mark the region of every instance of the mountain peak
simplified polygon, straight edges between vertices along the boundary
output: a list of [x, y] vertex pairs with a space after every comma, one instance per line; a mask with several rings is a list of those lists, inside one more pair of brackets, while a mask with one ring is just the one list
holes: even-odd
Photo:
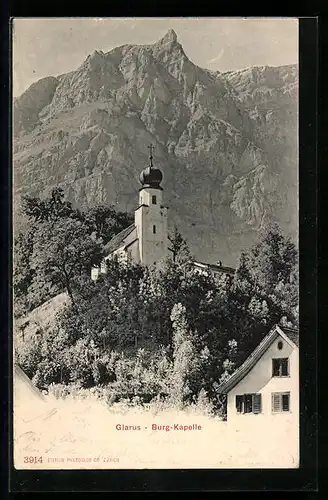
[[160, 42], [164, 44], [165, 43], [175, 43], [177, 40], [177, 36], [176, 32], [172, 29], [170, 29], [164, 36], [160, 41]]

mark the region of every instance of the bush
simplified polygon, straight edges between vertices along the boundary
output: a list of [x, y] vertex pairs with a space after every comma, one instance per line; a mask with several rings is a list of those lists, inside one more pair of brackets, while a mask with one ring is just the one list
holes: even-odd
[[207, 392], [202, 388], [199, 393], [197, 397], [194, 406], [194, 410], [195, 408], [196, 412], [201, 414], [202, 415], [212, 416], [214, 413], [214, 406], [213, 402], [209, 399]]
[[40, 389], [46, 389], [52, 383], [61, 383], [63, 378], [63, 371], [64, 367], [56, 360], [45, 359], [41, 361], [38, 365], [36, 372], [32, 379], [34, 384]]
[[55, 397], [57, 399], [75, 399], [79, 400], [92, 399], [96, 399], [105, 400], [108, 395], [108, 392], [106, 388], [102, 388], [96, 387], [87, 389], [81, 388], [79, 384], [69, 383], [71, 384], [57, 384], [51, 383], [48, 388], [48, 393]]
[[71, 346], [67, 355], [67, 362], [70, 373], [70, 380], [78, 384], [82, 387], [85, 388], [91, 387], [99, 383], [100, 377], [100, 373], [98, 369], [100, 353], [93, 340], [87, 339], [79, 339], [75, 345]]
[[41, 340], [37, 335], [27, 342], [17, 338], [15, 340], [15, 357], [16, 361], [21, 367], [28, 377], [31, 378], [35, 375], [40, 362], [42, 361], [41, 344]]
[[167, 396], [168, 392], [168, 372], [170, 368], [169, 362], [163, 357], [163, 353], [150, 361], [148, 359], [147, 353], [143, 350], [139, 348], [135, 359], [131, 359], [125, 358], [123, 354], [116, 360], [114, 371], [116, 379], [113, 383], [109, 384], [111, 391], [108, 401], [110, 405], [119, 400], [124, 399], [133, 404], [144, 404], [149, 403], [152, 399], [158, 395]]

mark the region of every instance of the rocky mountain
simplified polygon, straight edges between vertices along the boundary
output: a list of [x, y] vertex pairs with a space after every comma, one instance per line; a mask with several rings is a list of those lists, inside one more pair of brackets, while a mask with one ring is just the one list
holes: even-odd
[[155, 145], [154, 162], [164, 173], [165, 202], [170, 208], [170, 224], [177, 224], [197, 258], [211, 262], [221, 260], [228, 265], [235, 265], [240, 250], [255, 242], [260, 227], [266, 220], [277, 220], [283, 229], [297, 241], [297, 118], [298, 71], [296, 66], [272, 67], [257, 67], [223, 73], [197, 67], [186, 55], [174, 31], [170, 30], [161, 40], [151, 45], [123, 45], [108, 52], [96, 51], [85, 60], [77, 70], [57, 77], [44, 78], [33, 85], [15, 100], [13, 113], [14, 143], [13, 151], [15, 202], [19, 204], [20, 195], [26, 193], [43, 195], [56, 185], [61, 185], [74, 205], [83, 206], [98, 203], [114, 203], [120, 210], [133, 210], [137, 204], [138, 175], [148, 162], [148, 144]]

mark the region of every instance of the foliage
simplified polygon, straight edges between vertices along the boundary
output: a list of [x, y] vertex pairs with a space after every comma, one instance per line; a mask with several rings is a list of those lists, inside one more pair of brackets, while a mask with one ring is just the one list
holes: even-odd
[[108, 242], [115, 234], [117, 234], [130, 225], [134, 219], [132, 214], [123, 212], [116, 211], [113, 206], [103, 205], [96, 205], [85, 212], [84, 216], [85, 222], [88, 225], [90, 234], [94, 232], [97, 238], [101, 238], [104, 243]]
[[31, 259], [33, 252], [33, 237], [35, 228], [32, 228], [25, 233], [19, 233], [14, 243], [13, 276], [13, 281], [16, 297], [26, 297], [29, 286], [33, 279], [35, 272], [31, 267]]
[[123, 400], [143, 404], [156, 400], [170, 402], [176, 406], [195, 405], [224, 413], [224, 401], [218, 392], [218, 384], [231, 374], [245, 359], [275, 323], [296, 326], [298, 321], [298, 280], [297, 253], [293, 244], [273, 225], [261, 232], [259, 243], [241, 255], [234, 277], [222, 274], [216, 276], [198, 273], [192, 265], [188, 246], [176, 228], [171, 240], [174, 258], [167, 261], [163, 269], [157, 270], [129, 262], [109, 261], [106, 273], [95, 282], [90, 279], [90, 267], [102, 258], [102, 242], [131, 221], [128, 214], [115, 213], [111, 207], [98, 206], [78, 214], [65, 202], [60, 193], [43, 205], [40, 201], [29, 204], [30, 218], [34, 220], [30, 232], [18, 236], [16, 243], [15, 288], [18, 300], [23, 297], [31, 308], [33, 296], [40, 298], [42, 288], [48, 293], [55, 290], [66, 288], [72, 301], [60, 314], [52, 330], [44, 333], [29, 345], [19, 344], [17, 356], [22, 366], [40, 388], [46, 388], [52, 384], [69, 385], [82, 389], [108, 387], [108, 404]]
[[249, 270], [252, 279], [255, 285], [259, 284], [264, 292], [269, 294], [274, 287], [280, 283], [287, 283], [297, 264], [297, 251], [294, 244], [282, 234], [277, 224], [271, 224], [262, 229], [259, 243], [255, 245], [248, 253], [249, 265]]
[[28, 377], [32, 378], [35, 374], [37, 370], [40, 363], [42, 362], [43, 358], [41, 350], [41, 338], [38, 336], [34, 336], [28, 343], [21, 338], [15, 339], [15, 360], [22, 368]]
[[173, 262], [179, 261], [182, 262], [190, 260], [190, 252], [186, 240], [183, 238], [176, 225], [175, 224], [173, 234], [168, 236], [170, 243], [170, 251], [172, 252], [172, 256]]
[[194, 377], [197, 370], [197, 363], [196, 352], [186, 318], [186, 308], [180, 304], [176, 304], [172, 310], [171, 317], [174, 332], [173, 339], [173, 369], [171, 381], [171, 390], [170, 397], [178, 408], [182, 408], [185, 402], [191, 399], [192, 393], [191, 382]]
[[23, 315], [54, 296], [65, 288], [74, 301], [72, 289], [73, 283], [83, 272], [88, 273], [92, 264], [98, 262], [102, 254], [102, 244], [131, 223], [132, 219], [131, 214], [115, 211], [113, 207], [99, 206], [92, 207], [84, 211], [73, 208], [71, 203], [65, 199], [64, 191], [59, 187], [55, 187], [48, 197], [42, 198], [25, 195], [22, 200], [23, 213], [29, 222], [28, 227], [20, 231], [16, 236], [14, 244], [14, 272], [15, 316]]
[[99, 243], [88, 232], [84, 224], [76, 219], [68, 218], [64, 220], [58, 220], [55, 224], [47, 222], [40, 224], [37, 231], [33, 251], [33, 266], [36, 273], [39, 269], [44, 270], [48, 275], [51, 283], [67, 290], [68, 293], [74, 304], [72, 288], [72, 281], [74, 277], [86, 273], [90, 273], [93, 264], [99, 264], [102, 257], [102, 249]]
[[43, 200], [38, 197], [33, 197], [29, 195], [25, 195], [22, 200], [23, 212], [32, 222], [43, 222], [53, 220], [60, 218], [68, 218], [66, 217], [81, 219], [82, 215], [79, 211], [72, 208], [72, 204], [64, 199], [65, 197], [63, 189], [59, 187], [52, 189], [50, 196]]

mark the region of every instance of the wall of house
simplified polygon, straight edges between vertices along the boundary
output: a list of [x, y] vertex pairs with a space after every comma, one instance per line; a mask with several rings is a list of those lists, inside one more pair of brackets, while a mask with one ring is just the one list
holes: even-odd
[[96, 281], [98, 278], [100, 274], [101, 270], [101, 266], [97, 267], [99, 266], [94, 266], [93, 268], [92, 266], [91, 273], [91, 279], [94, 281]]
[[[244, 378], [228, 393], [227, 408], [227, 421], [237, 424], [242, 420], [243, 424], [247, 419], [260, 419], [264, 417], [267, 419], [271, 419], [277, 422], [282, 419], [285, 421], [298, 424], [299, 418], [299, 356], [298, 349], [294, 348], [279, 336], [267, 350], [256, 364]], [[236, 406], [236, 396], [250, 393], [262, 393], [262, 410], [260, 414], [243, 414], [237, 413]], [[290, 392], [290, 412], [272, 413], [272, 392]], [[289, 376], [283, 377], [272, 377], [272, 358], [284, 358], [289, 357]], [[279, 341], [283, 341], [283, 348], [279, 351], [278, 346]]]

